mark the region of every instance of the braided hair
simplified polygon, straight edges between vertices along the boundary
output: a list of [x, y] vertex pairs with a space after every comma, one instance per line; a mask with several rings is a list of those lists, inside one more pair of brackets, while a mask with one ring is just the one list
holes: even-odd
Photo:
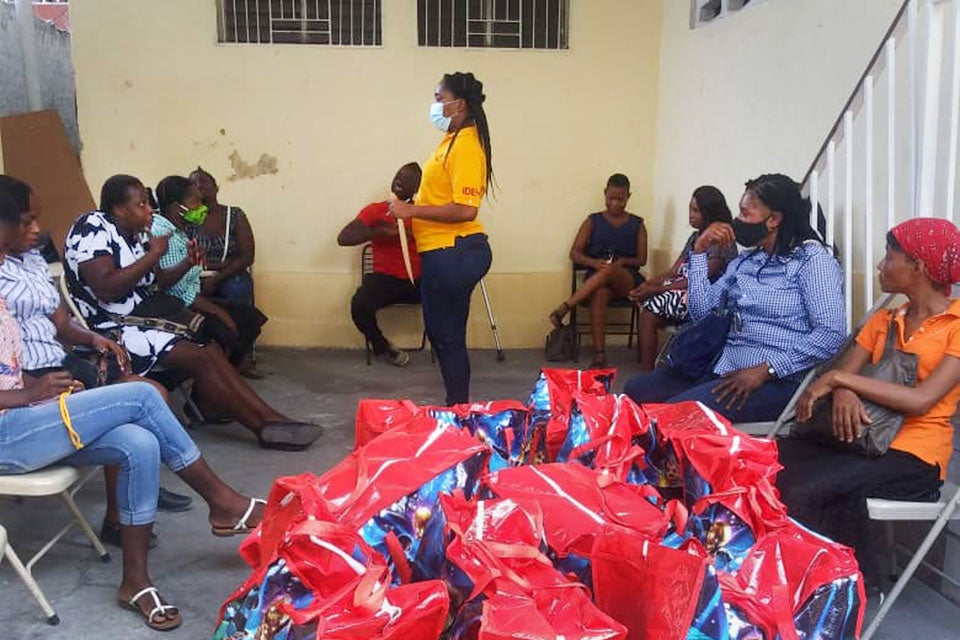
[[732, 221], [732, 214], [728, 206], [723, 194], [718, 188], [708, 185], [703, 185], [694, 190], [692, 197], [696, 202], [702, 216], [704, 229], [711, 224], [715, 222], [720, 222], [730, 224]]
[[815, 229], [810, 226], [809, 216], [811, 204], [809, 199], [802, 196], [799, 184], [786, 175], [780, 174], [765, 174], [745, 183], [746, 190], [750, 192], [772, 211], [780, 213], [781, 219], [773, 254], [785, 257], [806, 241], [813, 240], [823, 244], [823, 240]]
[[[476, 126], [483, 150], [485, 155], [487, 188], [491, 185], [493, 178], [492, 149], [489, 126], [483, 106], [486, 97], [483, 91], [483, 84], [471, 72], [456, 72], [451, 74], [444, 74], [442, 81], [442, 86], [449, 90], [455, 97], [465, 101], [470, 118]], [[445, 161], [460, 131], [458, 130], [453, 136], [444, 156]]]

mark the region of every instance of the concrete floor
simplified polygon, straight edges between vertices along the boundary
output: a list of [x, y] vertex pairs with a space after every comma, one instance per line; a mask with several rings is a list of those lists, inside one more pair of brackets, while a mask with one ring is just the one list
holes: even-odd
[[[320, 474], [352, 449], [355, 406], [361, 397], [405, 397], [420, 403], [439, 403], [443, 400], [440, 375], [425, 353], [414, 354], [411, 367], [401, 371], [379, 362], [366, 367], [362, 353], [354, 351], [263, 351], [260, 366], [273, 374], [255, 386], [268, 401], [295, 417], [317, 421], [328, 429], [315, 448], [298, 454], [259, 450], [251, 436], [235, 425], [204, 426], [191, 432], [214, 469], [240, 490], [265, 497], [274, 477], [308, 471]], [[37, 606], [10, 568], [0, 564], [0, 640], [154, 639], [162, 637], [146, 627], [138, 616], [115, 605], [115, 591], [119, 578], [119, 549], [110, 564], [101, 564], [82, 536], [72, 533], [37, 565], [34, 575], [63, 621], [57, 628], [46, 625]], [[180, 607], [185, 621], [181, 628], [161, 636], [172, 640], [209, 638], [220, 604], [249, 573], [236, 552], [238, 541], [211, 537], [201, 506], [183, 514], [160, 514], [156, 528], [162, 543], [150, 556], [152, 578], [166, 596]], [[893, 610], [879, 638], [887, 640], [922, 637], [926, 640], [945, 640], [960, 635], [960, 610], [926, 587], [914, 583]], [[505, 362], [496, 362], [493, 351], [474, 352], [473, 399], [526, 399], [542, 360], [540, 351], [507, 351]], [[66, 519], [56, 500], [43, 499], [20, 504], [0, 500], [0, 518], [21, 558], [28, 556], [40, 546], [33, 540], [53, 534]], [[90, 521], [99, 527], [102, 511], [102, 487], [94, 480], [78, 493], [78, 502]], [[611, 348], [608, 356], [621, 370], [619, 386], [637, 368], [626, 348]], [[189, 492], [179, 479], [164, 470], [163, 485], [179, 492]], [[589, 362], [589, 352], [581, 360]]]

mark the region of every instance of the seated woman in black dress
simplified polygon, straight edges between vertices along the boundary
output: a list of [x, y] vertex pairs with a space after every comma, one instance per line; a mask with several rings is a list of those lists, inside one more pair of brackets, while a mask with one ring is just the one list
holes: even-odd
[[[790, 515], [813, 529], [854, 548], [869, 592], [883, 591], [883, 579], [878, 560], [880, 550], [870, 529], [866, 500], [872, 498], [919, 501], [936, 500], [953, 451], [953, 420], [960, 398], [960, 300], [951, 299], [951, 285], [960, 281], [960, 233], [952, 223], [944, 219], [916, 218], [894, 227], [887, 236], [887, 253], [878, 266], [882, 291], [905, 295], [909, 302], [894, 311], [882, 310], [869, 319], [853, 345], [835, 367], [810, 385], [797, 404], [797, 420], [808, 421], [818, 400], [832, 397], [831, 420], [837, 442], [852, 442], [870, 423], [863, 404], [864, 400], [905, 415], [904, 423], [886, 453], [873, 459], [827, 443], [791, 437], [778, 441], [780, 461], [784, 467], [776, 481]], [[891, 321], [897, 332], [894, 346], [900, 351], [918, 355], [917, 384], [911, 387], [880, 381], [859, 374], [865, 365], [881, 359]]]
[[606, 367], [605, 344], [606, 314], [609, 301], [625, 296], [644, 280], [639, 270], [647, 262], [647, 233], [642, 218], [627, 212], [625, 208], [630, 196], [630, 182], [624, 174], [615, 174], [609, 177], [605, 191], [606, 210], [589, 215], [581, 225], [570, 252], [570, 259], [577, 265], [587, 268], [587, 276], [583, 284], [548, 316], [554, 326], [559, 327], [567, 313], [578, 304], [589, 299], [591, 311], [591, 327], [594, 356], [589, 368]]
[[292, 420], [265, 403], [239, 375], [216, 344], [201, 344], [194, 339], [194, 334], [169, 327], [166, 323], [150, 320], [169, 320], [170, 299], [182, 306], [182, 302], [171, 296], [164, 300], [153, 291], [156, 267], [168, 248], [168, 236], [147, 237], [153, 215], [143, 183], [133, 176], [118, 175], [107, 179], [101, 191], [101, 209], [81, 216], [74, 222], [66, 238], [64, 257], [66, 278], [71, 295], [90, 328], [98, 333], [112, 336], [129, 352], [132, 372], [144, 376], [160, 365], [195, 379], [194, 389], [202, 408], [209, 408], [213, 413], [232, 417], [254, 433], [262, 447], [289, 450], [303, 450], [321, 435], [322, 429], [317, 425]]

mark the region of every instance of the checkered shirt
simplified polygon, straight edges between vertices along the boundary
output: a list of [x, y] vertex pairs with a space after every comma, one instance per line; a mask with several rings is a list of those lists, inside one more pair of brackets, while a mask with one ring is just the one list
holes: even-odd
[[690, 258], [688, 303], [690, 316], [695, 322], [705, 317], [727, 297], [728, 303], [734, 303], [734, 317], [724, 350], [714, 369], [715, 374], [722, 375], [764, 363], [772, 366], [778, 378], [799, 379], [807, 370], [828, 360], [840, 350], [845, 340], [846, 326], [841, 266], [824, 246], [809, 240], [797, 248], [788, 257], [770, 256], [763, 251], [747, 250], [731, 261], [722, 277], [711, 285], [708, 276], [708, 259], [706, 253], [693, 253]]
[[[170, 270], [177, 266], [188, 257], [187, 243], [188, 239], [187, 235], [162, 215], [154, 214], [151, 230], [152, 237], [166, 234], [170, 235], [167, 252], [160, 258], [159, 267], [164, 270]], [[180, 299], [188, 306], [192, 305], [200, 290], [200, 276], [201, 270], [199, 266], [192, 266], [184, 276], [173, 285], [167, 289], [168, 293]]]

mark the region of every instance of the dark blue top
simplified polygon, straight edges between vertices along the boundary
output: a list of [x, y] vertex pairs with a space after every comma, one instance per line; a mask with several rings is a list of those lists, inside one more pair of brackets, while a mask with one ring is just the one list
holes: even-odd
[[584, 253], [592, 258], [603, 259], [629, 258], [637, 256], [637, 238], [643, 227], [643, 219], [630, 213], [626, 222], [618, 227], [611, 224], [601, 212], [590, 214], [591, 228], [590, 238]]

